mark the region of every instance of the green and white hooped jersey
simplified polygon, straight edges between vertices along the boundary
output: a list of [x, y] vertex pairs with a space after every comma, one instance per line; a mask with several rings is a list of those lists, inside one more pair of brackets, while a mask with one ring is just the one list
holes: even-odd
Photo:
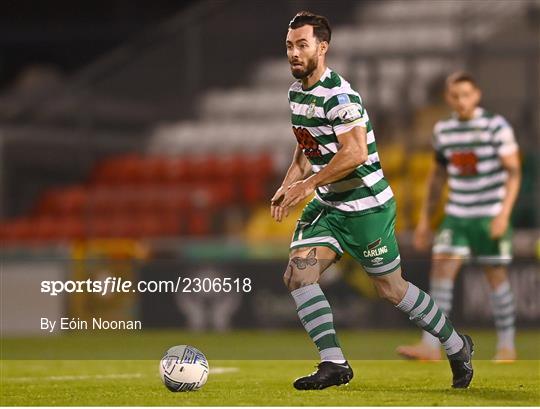
[[393, 198], [392, 190], [383, 175], [376, 146], [374, 133], [367, 112], [363, 106], [360, 95], [352, 89], [349, 83], [328, 67], [318, 82], [311, 87], [304, 90], [300, 81], [293, 83], [289, 90], [289, 99], [293, 131], [300, 146], [311, 164], [313, 172], [317, 173], [326, 166], [337, 152], [339, 143], [337, 136], [348, 131], [357, 126], [361, 126], [367, 128], [368, 160], [342, 179], [316, 189], [316, 198], [324, 204], [349, 213], [362, 214], [377, 211], [386, 206]]
[[502, 164], [500, 157], [516, 152], [518, 148], [512, 127], [502, 116], [490, 113], [481, 108], [476, 108], [473, 119], [466, 121], [461, 121], [455, 116], [447, 120], [439, 121], [434, 128], [433, 142], [436, 153], [437, 160], [446, 167], [448, 175], [449, 193], [448, 201], [445, 207], [446, 214], [462, 218], [489, 217], [495, 216], [501, 211], [503, 199], [506, 193], [505, 185], [508, 175]]

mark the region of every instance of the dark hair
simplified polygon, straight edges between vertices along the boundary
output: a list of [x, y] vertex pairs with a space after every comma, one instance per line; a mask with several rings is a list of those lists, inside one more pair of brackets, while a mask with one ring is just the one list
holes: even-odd
[[296, 29], [301, 27], [305, 25], [311, 25], [313, 28], [313, 34], [320, 42], [325, 41], [330, 43], [331, 37], [331, 29], [328, 21], [326, 17], [314, 14], [308, 11], [299, 11], [289, 23], [289, 29]]
[[446, 79], [446, 86], [447, 88], [452, 85], [457, 83], [464, 82], [468, 82], [472, 84], [475, 88], [479, 88], [478, 84], [475, 79], [472, 75], [464, 71], [458, 71], [449, 75]]

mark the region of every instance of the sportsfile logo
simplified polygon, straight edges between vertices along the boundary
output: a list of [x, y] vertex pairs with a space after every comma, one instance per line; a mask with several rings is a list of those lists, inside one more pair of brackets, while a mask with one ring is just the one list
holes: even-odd
[[[388, 252], [387, 246], [383, 246], [379, 247], [383, 239], [379, 238], [377, 240], [367, 245], [366, 250], [362, 253], [366, 257], [377, 257]], [[372, 260], [375, 261], [376, 259]]]

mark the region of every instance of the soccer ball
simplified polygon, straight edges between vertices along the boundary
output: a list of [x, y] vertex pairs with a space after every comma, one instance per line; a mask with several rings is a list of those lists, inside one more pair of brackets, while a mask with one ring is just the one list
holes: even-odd
[[209, 370], [209, 366], [205, 355], [200, 351], [192, 346], [184, 345], [169, 348], [160, 362], [159, 369], [161, 378], [164, 384], [170, 391], [177, 392], [192, 391], [200, 389], [206, 383]]

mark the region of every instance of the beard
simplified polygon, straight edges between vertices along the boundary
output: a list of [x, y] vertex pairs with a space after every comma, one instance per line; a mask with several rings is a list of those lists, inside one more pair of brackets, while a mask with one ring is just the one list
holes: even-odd
[[307, 60], [307, 65], [305, 69], [296, 69], [291, 67], [291, 72], [294, 78], [299, 79], [304, 79], [310, 76], [318, 66], [318, 62], [316, 58], [311, 58]]

